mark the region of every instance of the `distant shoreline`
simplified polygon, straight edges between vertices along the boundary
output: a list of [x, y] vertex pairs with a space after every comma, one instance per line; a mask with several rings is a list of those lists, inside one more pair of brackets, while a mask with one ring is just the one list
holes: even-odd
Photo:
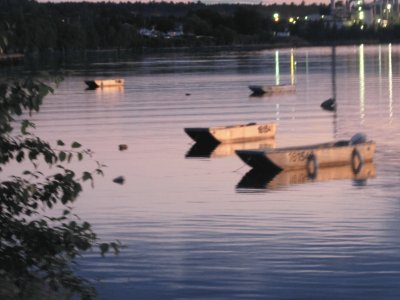
[[2, 63], [13, 62], [22, 60], [24, 58], [24, 54], [20, 53], [14, 53], [12, 54], [0, 54], [0, 63]]
[[[66, 57], [71, 57], [89, 54], [116, 54], [125, 55], [130, 53], [133, 54], [143, 54], [182, 53], [186, 52], [199, 53], [238, 51], [258, 51], [278, 49], [283, 49], [312, 47], [355, 46], [363, 44], [368, 45], [389, 44], [387, 43], [381, 43], [375, 40], [371, 40], [367, 41], [353, 41], [337, 42], [339, 41], [311, 43], [306, 41], [281, 42], [262, 44], [253, 44], [245, 45], [241, 44], [229, 45], [186, 46], [174, 47], [147, 47], [119, 49], [115, 48], [111, 49], [91, 49], [71, 50], [71, 49], [63, 51], [59, 50], [49, 50], [34, 52], [7, 54], [0, 55], [0, 64], [15, 64], [23, 62], [26, 59], [33, 59], [45, 56]], [[394, 45], [399, 43], [390, 43]]]
[[[278, 49], [293, 48], [316, 47], [348, 46], [364, 44], [369, 45], [387, 44], [389, 43], [384, 43], [374, 40], [370, 40], [366, 41], [348, 41], [340, 42], [336, 41], [328, 42], [320, 42], [312, 43], [305, 41], [285, 42], [262, 44], [253, 44], [245, 45], [241, 44], [229, 45], [186, 46], [174, 47], [144, 47], [119, 49], [115, 48], [105, 49], [93, 49], [71, 50], [67, 50], [63, 51], [59, 50], [50, 50], [33, 53], [27, 53], [26, 56], [32, 56], [41, 55], [49, 53], [70, 55], [68, 54], [85, 53], [136, 53], [140, 54], [145, 53], [161, 53], [184, 52], [192, 52], [197, 53], [219, 51], [256, 51]], [[396, 42], [391, 44], [397, 44]]]

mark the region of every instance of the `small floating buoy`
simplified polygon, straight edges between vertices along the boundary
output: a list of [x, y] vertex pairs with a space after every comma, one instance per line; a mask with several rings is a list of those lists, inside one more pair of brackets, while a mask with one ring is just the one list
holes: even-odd
[[123, 184], [125, 180], [126, 179], [122, 176], [119, 176], [113, 179], [113, 181], [114, 183]]
[[184, 94], [187, 96], [188, 96], [192, 95], [189, 93]]
[[336, 108], [336, 102], [335, 98], [330, 98], [321, 103], [321, 108], [325, 109], [323, 110], [334, 111]]
[[127, 150], [128, 146], [125, 144], [120, 144], [119, 146], [119, 150], [122, 151]]

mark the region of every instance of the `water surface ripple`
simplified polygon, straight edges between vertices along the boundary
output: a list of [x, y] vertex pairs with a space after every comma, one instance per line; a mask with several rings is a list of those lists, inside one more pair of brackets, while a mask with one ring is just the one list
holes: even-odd
[[[76, 205], [77, 214], [92, 223], [102, 240], [120, 240], [125, 246], [120, 255], [101, 258], [95, 251], [79, 259], [79, 272], [94, 281], [101, 299], [400, 299], [400, 238], [399, 158], [400, 144], [399, 115], [400, 47], [391, 45], [326, 48], [307, 48], [244, 52], [153, 54], [124, 58], [112, 62], [94, 61], [88, 64], [75, 62], [64, 67], [72, 71], [35, 117], [38, 133], [54, 143], [60, 137], [67, 141], [77, 140], [95, 151], [95, 158], [107, 165], [105, 177], [96, 179], [94, 190], [88, 187]], [[306, 180], [297, 173], [261, 181], [251, 188], [237, 188], [238, 184], [249, 170], [236, 156], [220, 149], [202, 157], [185, 157], [193, 144], [183, 131], [184, 127], [203, 127], [265, 121], [276, 122], [278, 126], [275, 147], [315, 143], [348, 138], [360, 130], [378, 143], [374, 164], [365, 178], [341, 177], [331, 180]], [[251, 84], [271, 84], [296, 82], [297, 93], [258, 97], [251, 97], [247, 86]], [[124, 89], [85, 90], [84, 79], [122, 76], [126, 82]], [[335, 113], [321, 110], [320, 102], [335, 96], [339, 107]], [[116, 185], [111, 180], [122, 174], [126, 179], [125, 185]], [[128, 144], [128, 151], [118, 151], [118, 144]], [[91, 167], [89, 160], [83, 166]]]

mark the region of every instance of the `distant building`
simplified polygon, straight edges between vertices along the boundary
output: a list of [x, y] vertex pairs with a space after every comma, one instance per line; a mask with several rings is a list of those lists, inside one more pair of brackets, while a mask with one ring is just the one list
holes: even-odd
[[176, 26], [175, 30], [171, 31], [168, 31], [166, 35], [166, 37], [172, 38], [175, 37], [179, 37], [184, 35], [183, 29], [183, 25], [180, 24]]
[[146, 37], [155, 38], [160, 36], [160, 32], [159, 32], [152, 27], [151, 29], [145, 28], [143, 28], [139, 29], [139, 34], [142, 36]]
[[[331, 7], [331, 15], [335, 21], [340, 20], [345, 24], [354, 25], [352, 24], [357, 24], [369, 26], [385, 26], [392, 22], [398, 22], [400, 10], [399, 5], [399, 0], [373, 0], [369, 3], [367, 3], [363, 0], [350, 0], [340, 1], [331, 0], [330, 9]], [[309, 17], [311, 21], [312, 16]]]
[[275, 32], [275, 36], [281, 38], [286, 38], [290, 37], [290, 32], [288, 31], [285, 31], [281, 32]]

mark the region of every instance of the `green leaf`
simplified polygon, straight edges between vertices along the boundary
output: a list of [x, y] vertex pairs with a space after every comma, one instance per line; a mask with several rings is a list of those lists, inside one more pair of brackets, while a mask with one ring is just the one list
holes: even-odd
[[29, 153], [29, 158], [31, 161], [36, 159], [37, 155], [39, 154], [37, 150], [31, 150]]
[[72, 148], [77, 148], [81, 147], [81, 144], [77, 142], [73, 142], [71, 145]]
[[117, 255], [120, 253], [119, 244], [118, 246], [115, 242], [111, 242], [113, 243], [110, 243], [110, 245], [113, 249], [114, 250], [114, 254]]
[[102, 256], [109, 251], [109, 244], [105, 243], [100, 244], [99, 246], [101, 253]]
[[60, 161], [64, 161], [66, 158], [66, 153], [63, 151], [62, 150], [59, 154], [59, 157]]
[[50, 153], [45, 153], [44, 155], [46, 163], [51, 164], [53, 163], [53, 155]]
[[91, 173], [87, 172], [83, 172], [83, 176], [82, 177], [83, 181], [85, 181], [89, 179], [93, 180], [92, 179], [92, 177]]
[[24, 158], [24, 153], [21, 149], [21, 152], [20, 150], [16, 157], [16, 161], [19, 162], [21, 162]]
[[62, 146], [66, 145], [65, 144], [62, 140], [58, 140], [57, 143], [57, 145]]
[[21, 133], [24, 135], [28, 134], [27, 128], [29, 127], [34, 128], [35, 128], [35, 127], [34, 123], [31, 122], [27, 120], [23, 120], [21, 124]]

